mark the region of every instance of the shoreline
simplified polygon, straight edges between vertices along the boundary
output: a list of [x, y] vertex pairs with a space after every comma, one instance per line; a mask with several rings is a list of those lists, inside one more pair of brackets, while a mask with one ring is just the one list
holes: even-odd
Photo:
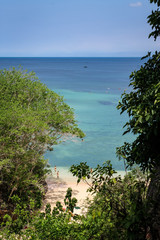
[[[70, 168], [63, 168], [63, 173], [61, 167], [59, 169], [57, 166], [57, 170], [55, 173], [54, 168], [52, 170], [52, 174], [48, 175], [46, 180], [48, 189], [45, 195], [45, 199], [43, 201], [43, 205], [40, 211], [44, 211], [45, 209], [46, 204], [50, 204], [52, 211], [56, 204], [57, 201], [61, 202], [62, 205], [65, 209], [64, 199], [68, 188], [72, 188], [72, 199], [74, 196], [77, 200], [77, 204], [75, 205], [79, 208], [78, 209], [74, 209], [74, 213], [80, 214], [84, 214], [86, 211], [86, 204], [85, 202], [87, 198], [90, 200], [94, 197], [86, 190], [90, 187], [87, 184], [82, 181], [81, 182], [77, 184], [77, 178], [73, 177], [71, 173], [67, 171]], [[60, 171], [59, 178], [57, 178], [57, 171]]]
[[[56, 204], [57, 201], [61, 202], [62, 205], [65, 209], [64, 199], [68, 188], [72, 188], [72, 198], [75, 197], [78, 201], [76, 205], [79, 208], [74, 210], [74, 213], [83, 214], [87, 211], [86, 204], [86, 199], [92, 200], [93, 199], [93, 195], [91, 193], [87, 192], [88, 187], [89, 188], [88, 184], [82, 181], [81, 182], [77, 184], [77, 177], [74, 177], [70, 171], [69, 173], [69, 167], [56, 167], [56, 173], [53, 167], [51, 167], [51, 174], [47, 176], [46, 180], [48, 189], [45, 195], [45, 199], [43, 201], [43, 205], [40, 211], [44, 211], [45, 209], [46, 204], [50, 203], [52, 211]], [[119, 175], [124, 176], [125, 172], [123, 171], [117, 171], [117, 175]], [[57, 172], [59, 172], [59, 177], [57, 177]]]

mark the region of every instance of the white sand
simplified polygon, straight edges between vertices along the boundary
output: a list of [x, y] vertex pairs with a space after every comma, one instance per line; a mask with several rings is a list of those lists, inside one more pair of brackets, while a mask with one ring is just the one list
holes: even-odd
[[[87, 192], [87, 190], [89, 186], [85, 183], [83, 181], [78, 184], [77, 183], [77, 178], [72, 176], [73, 175], [69, 172], [68, 168], [63, 167], [57, 167], [56, 172], [55, 172], [53, 167], [52, 171], [52, 175], [48, 176], [47, 179], [48, 190], [46, 194], [42, 209], [42, 211], [44, 210], [47, 203], [51, 203], [51, 208], [55, 207], [57, 201], [60, 201], [63, 206], [65, 207], [64, 200], [66, 193], [66, 192], [68, 188], [72, 188], [72, 197], [75, 197], [78, 201], [76, 205], [81, 209], [76, 209], [75, 208], [74, 213], [78, 213], [80, 214], [86, 211], [85, 204], [86, 206], [85, 202], [86, 198], [92, 199], [92, 195], [91, 194]], [[57, 178], [57, 171], [59, 171], [59, 178]]]
[[[76, 213], [80, 214], [86, 212], [85, 203], [86, 198], [92, 199], [93, 197], [90, 193], [86, 192], [89, 187], [86, 183], [82, 181], [78, 184], [77, 183], [77, 178], [72, 175], [69, 171], [69, 168], [65, 167], [57, 167], [55, 172], [54, 168], [51, 168], [52, 172], [52, 174], [47, 178], [48, 190], [45, 197], [44, 203], [42, 208], [42, 212], [44, 210], [47, 203], [51, 203], [51, 208], [55, 207], [57, 201], [60, 201], [63, 206], [65, 207], [64, 200], [66, 193], [66, 192], [69, 187], [72, 188], [72, 197], [73, 197], [77, 198], [78, 202], [77, 203], [77, 207], [80, 207], [80, 210], [74, 210], [74, 213]], [[120, 171], [115, 175], [120, 175], [123, 177], [125, 172], [124, 171]], [[57, 178], [57, 171], [59, 171], [59, 178]]]

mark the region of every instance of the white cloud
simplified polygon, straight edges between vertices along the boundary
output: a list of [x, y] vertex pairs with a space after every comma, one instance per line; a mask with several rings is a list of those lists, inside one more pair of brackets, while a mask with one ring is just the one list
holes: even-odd
[[130, 3], [130, 7], [141, 7], [142, 5], [142, 3], [141, 2], [137, 2], [135, 3]]

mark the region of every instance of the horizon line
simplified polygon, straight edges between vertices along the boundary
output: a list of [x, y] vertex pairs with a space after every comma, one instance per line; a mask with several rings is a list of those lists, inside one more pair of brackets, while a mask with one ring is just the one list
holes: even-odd
[[106, 57], [102, 56], [103, 57], [99, 56], [98, 57], [96, 56], [91, 56], [93, 57], [89, 56], [83, 56], [85, 57], [81, 56], [73, 56], [75, 57], [67, 56], [56, 57], [54, 56], [55, 57], [40, 56], [41, 57], [37, 56], [32, 57], [34, 56], [0, 56], [0, 58], [142, 58], [142, 56], [104, 56]]

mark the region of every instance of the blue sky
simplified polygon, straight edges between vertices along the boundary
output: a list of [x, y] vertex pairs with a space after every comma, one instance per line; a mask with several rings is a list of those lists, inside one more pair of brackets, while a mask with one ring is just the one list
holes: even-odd
[[75, 57], [89, 57], [142, 56], [149, 51], [154, 51], [159, 47], [157, 42], [152, 39], [147, 39], [151, 29], [147, 21], [147, 17], [155, 6], [154, 4], [150, 4], [148, 0], [65, 0], [0, 0], [0, 57]]

